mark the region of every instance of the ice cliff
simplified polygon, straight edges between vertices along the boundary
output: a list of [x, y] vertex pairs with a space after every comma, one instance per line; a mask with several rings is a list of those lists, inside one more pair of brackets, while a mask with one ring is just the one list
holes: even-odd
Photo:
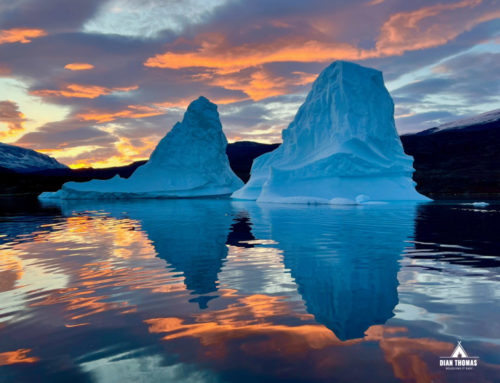
[[225, 195], [230, 194], [242, 186], [242, 182], [233, 172], [230, 167], [226, 152], [227, 141], [222, 129], [216, 105], [204, 97], [200, 97], [189, 105], [182, 121], [175, 124], [171, 131], [161, 140], [153, 152], [148, 162], [139, 168], [127, 179], [117, 176], [108, 180], [94, 180], [82, 183], [74, 182], [65, 183], [57, 193], [43, 193], [39, 198], [86, 199], [101, 198], [105, 199], [124, 198], [161, 198], [194, 197]]
[[302, 203], [361, 203], [370, 201], [417, 200], [428, 199], [417, 192], [412, 178], [413, 168], [413, 158], [405, 154], [395, 127], [393, 101], [384, 85], [382, 72], [348, 62], [336, 61], [324, 70], [315, 81], [304, 103], [299, 109], [293, 121], [282, 133], [283, 143], [280, 147], [255, 159], [252, 167], [250, 180], [245, 186], [233, 194], [232, 198], [255, 200], [262, 202]]

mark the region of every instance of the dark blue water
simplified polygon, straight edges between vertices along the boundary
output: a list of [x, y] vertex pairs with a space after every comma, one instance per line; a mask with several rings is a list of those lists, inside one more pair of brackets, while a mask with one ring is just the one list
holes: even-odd
[[[493, 204], [483, 207], [457, 203], [408, 205], [336, 206], [264, 205], [226, 200], [191, 200], [139, 201], [127, 203], [72, 203], [48, 207], [31, 200], [9, 200], [0, 204], [0, 382], [388, 382], [500, 382], [500, 206]], [[476, 368], [447, 369], [440, 365], [440, 357], [450, 357], [459, 340], [469, 356], [479, 357]]]

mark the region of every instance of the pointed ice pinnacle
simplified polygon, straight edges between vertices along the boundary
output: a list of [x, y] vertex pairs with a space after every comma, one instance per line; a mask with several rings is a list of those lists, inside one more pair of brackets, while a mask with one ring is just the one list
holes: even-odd
[[189, 105], [182, 122], [176, 123], [172, 129], [158, 144], [147, 163], [140, 167], [127, 179], [116, 176], [109, 180], [94, 180], [82, 183], [74, 182], [69, 182], [63, 185], [62, 189], [55, 193], [43, 193], [39, 198], [85, 199], [148, 198], [200, 197], [205, 196], [228, 195], [243, 185], [242, 181], [232, 172], [226, 153], [227, 140], [223, 132], [216, 106], [204, 97], [200, 97]]
[[428, 200], [415, 190], [415, 184], [412, 179], [413, 158], [405, 154], [395, 127], [393, 102], [384, 84], [381, 72], [348, 62], [336, 61], [324, 70], [313, 83], [312, 89], [290, 125], [282, 132], [283, 143], [280, 147], [255, 159], [252, 167], [250, 180], [243, 188], [233, 193], [232, 198], [256, 200], [260, 202], [302, 203], [362, 203], [367, 201]]

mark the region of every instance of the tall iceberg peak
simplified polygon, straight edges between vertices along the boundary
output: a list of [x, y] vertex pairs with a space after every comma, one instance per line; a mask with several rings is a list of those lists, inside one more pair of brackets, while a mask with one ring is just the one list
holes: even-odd
[[256, 200], [263, 202], [304, 203], [358, 203], [367, 201], [424, 200], [428, 199], [417, 192], [412, 178], [413, 168], [413, 158], [405, 154], [395, 127], [393, 101], [384, 85], [382, 72], [348, 62], [336, 61], [322, 71], [313, 84], [310, 92], [291, 123], [282, 133], [283, 144], [278, 148], [255, 159], [252, 167], [250, 180], [243, 188], [232, 194], [233, 198]]
[[147, 163], [140, 167], [127, 179], [117, 176], [108, 180], [94, 180], [82, 183], [74, 182], [69, 182], [63, 185], [62, 189], [55, 193], [43, 193], [40, 198], [86, 199], [101, 198], [161, 198], [194, 197], [225, 195], [229, 195], [244, 184], [231, 170], [226, 153], [227, 140], [223, 132], [216, 105], [212, 103], [205, 97], [200, 97], [189, 105], [182, 121], [175, 124], [172, 129], [158, 144]]

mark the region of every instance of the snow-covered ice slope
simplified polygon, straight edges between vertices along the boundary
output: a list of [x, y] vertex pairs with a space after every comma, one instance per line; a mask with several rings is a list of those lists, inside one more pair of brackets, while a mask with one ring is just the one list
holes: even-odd
[[482, 114], [458, 120], [441, 125], [436, 128], [429, 129], [432, 133], [449, 129], [463, 128], [467, 128], [471, 126], [488, 124], [496, 121], [500, 120], [500, 109], [496, 109]]
[[68, 167], [58, 162], [58, 161], [51, 157], [33, 150], [7, 144], [0, 143], [0, 166], [6, 168], [22, 173], [35, 172], [50, 169], [67, 169]]
[[243, 188], [233, 193], [232, 198], [256, 200], [260, 202], [302, 203], [361, 203], [370, 201], [423, 200], [428, 199], [417, 192], [412, 178], [413, 168], [413, 159], [405, 154], [395, 127], [393, 101], [384, 85], [382, 72], [348, 62], [336, 61], [324, 70], [313, 83], [312, 89], [290, 125], [282, 132], [283, 143], [280, 147], [255, 159], [252, 167], [250, 180]]
[[43, 193], [40, 198], [84, 199], [103, 198], [161, 198], [194, 197], [224, 195], [230, 194], [243, 185], [242, 181], [232, 172], [226, 153], [227, 140], [223, 132], [216, 106], [204, 97], [200, 97], [189, 105], [182, 122], [176, 123], [172, 129], [159, 143], [147, 163], [140, 167], [127, 179], [116, 176], [109, 180], [94, 180], [82, 183], [70, 182], [63, 185], [62, 189], [55, 193]]

